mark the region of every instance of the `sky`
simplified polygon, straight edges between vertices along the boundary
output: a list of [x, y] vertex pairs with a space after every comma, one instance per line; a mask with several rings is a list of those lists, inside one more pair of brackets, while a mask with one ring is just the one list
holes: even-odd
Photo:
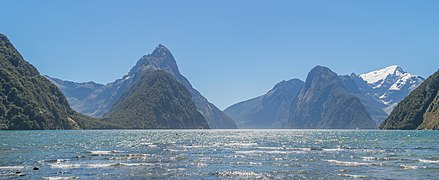
[[294, 78], [305, 80], [310, 69], [317, 65], [327, 66], [339, 74], [364, 73], [391, 65], [399, 65], [406, 71], [426, 78], [439, 68], [439, 1], [433, 0], [412, 1], [396, 0], [338, 1], [242, 0], [200, 1], [182, 0], [139, 1], [131, 0], [77, 0], [73, 1], [45, 0], [10, 0], [1, 2], [0, 10], [2, 17], [0, 23], [0, 32], [6, 35], [23, 56], [43, 74], [62, 79], [79, 82], [92, 81], [105, 84], [120, 78], [130, 70], [141, 56], [151, 53], [158, 44], [162, 44], [169, 48], [176, 59], [181, 73], [189, 79], [193, 86], [214, 104], [223, 109], [235, 103], [264, 94], [278, 82]]

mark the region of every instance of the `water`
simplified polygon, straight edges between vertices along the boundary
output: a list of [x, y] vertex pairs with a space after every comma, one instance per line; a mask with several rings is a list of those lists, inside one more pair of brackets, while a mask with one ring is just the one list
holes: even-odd
[[[59, 179], [63, 178], [94, 179], [98, 178], [105, 179], [222, 179], [226, 178], [235, 179], [346, 179], [355, 178], [378, 179], [437, 179], [439, 175], [439, 131], [372, 131], [350, 130], [88, 130], [86, 131], [0, 131], [0, 179]], [[39, 170], [32, 170], [35, 166]]]

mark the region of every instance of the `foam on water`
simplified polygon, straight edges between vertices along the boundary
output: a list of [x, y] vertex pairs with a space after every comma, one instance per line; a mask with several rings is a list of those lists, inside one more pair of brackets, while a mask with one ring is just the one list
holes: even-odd
[[19, 169], [23, 169], [26, 167], [22, 166], [0, 166], [0, 171], [1, 169], [14, 170]]
[[434, 164], [439, 163], [439, 160], [430, 160], [420, 159], [417, 161], [424, 163], [430, 163]]
[[328, 162], [332, 164], [344, 166], [382, 166], [382, 164], [378, 163], [373, 163], [357, 162], [344, 161], [334, 160], [325, 160]]
[[44, 177], [41, 179], [46, 180], [70, 180], [77, 179], [77, 177], [73, 176], [62, 177], [60, 176], [56, 176], [52, 177]]

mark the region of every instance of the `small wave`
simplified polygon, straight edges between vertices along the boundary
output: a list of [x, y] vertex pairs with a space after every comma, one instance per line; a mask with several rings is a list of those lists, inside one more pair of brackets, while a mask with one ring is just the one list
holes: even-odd
[[331, 149], [323, 149], [323, 151], [332, 151], [330, 152], [335, 151], [343, 151], [347, 149], [341, 148], [333, 148]]
[[151, 155], [149, 154], [126, 154], [128, 155], [124, 155], [123, 157], [111, 157], [107, 159], [109, 160], [124, 160], [139, 159], [146, 159]]
[[154, 165], [151, 163], [103, 163], [99, 164], [50, 164], [51, 168], [60, 169], [66, 169], [83, 168], [81, 167], [88, 168], [104, 168], [108, 167], [127, 166], [129, 167], [134, 166], [145, 166]]
[[100, 150], [102, 151], [90, 151], [90, 154], [93, 156], [100, 156], [109, 155], [115, 153], [120, 153], [124, 151], [113, 150], [109, 151], [104, 151]]
[[247, 147], [256, 146], [259, 144], [255, 143], [224, 143], [223, 146], [232, 147]]
[[10, 169], [11, 170], [22, 169], [26, 168], [23, 166], [0, 166], [0, 169]]
[[338, 174], [338, 176], [343, 177], [348, 177], [357, 179], [360, 178], [367, 178], [367, 176], [361, 175], [346, 174]]
[[268, 151], [252, 150], [248, 150], [250, 151], [235, 151], [235, 153], [240, 154], [287, 154], [290, 152], [286, 151], [280, 151], [276, 150]]
[[420, 159], [417, 161], [424, 163], [431, 163], [432, 164], [439, 163], [439, 160], [430, 160]]
[[361, 159], [363, 159], [365, 161], [390, 161], [401, 160], [401, 158], [391, 157], [386, 157], [382, 158], [378, 157], [361, 157]]
[[257, 173], [253, 172], [239, 171], [227, 171], [223, 172], [218, 172], [212, 173], [217, 176], [230, 177], [243, 177], [252, 178], [261, 177], [261, 175]]
[[402, 169], [411, 170], [420, 169], [424, 169], [428, 167], [424, 166], [419, 166], [409, 165], [404, 164], [400, 165], [401, 170]]
[[41, 163], [43, 162], [54, 163], [59, 163], [63, 162], [70, 161], [70, 159], [51, 159], [47, 160], [42, 160], [37, 162]]
[[75, 179], [78, 177], [71, 176], [69, 177], [44, 177], [41, 179], [46, 180], [70, 180]]
[[372, 163], [356, 162], [343, 161], [333, 160], [324, 160], [332, 164], [344, 166], [382, 166], [382, 164], [378, 163]]
[[79, 164], [50, 164], [51, 169], [52, 168], [59, 169], [68, 169], [79, 168], [82, 166]]
[[112, 152], [110, 151], [90, 151], [90, 154], [94, 156], [108, 155]]

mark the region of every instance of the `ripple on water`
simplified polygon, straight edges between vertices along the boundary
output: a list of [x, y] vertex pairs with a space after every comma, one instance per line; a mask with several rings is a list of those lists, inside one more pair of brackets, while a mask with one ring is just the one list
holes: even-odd
[[151, 166], [155, 164], [151, 163], [100, 163], [82, 164], [71, 164], [63, 163], [61, 164], [50, 164], [50, 167], [54, 169], [66, 169], [85, 168], [100, 168], [117, 167], [124, 166], [128, 167], [135, 166]]
[[46, 180], [68, 180], [77, 179], [77, 177], [73, 176], [63, 177], [59, 176], [56, 176], [52, 177], [44, 177], [41, 179]]
[[380, 163], [374, 163], [358, 162], [343, 161], [335, 160], [323, 160], [329, 162], [330, 164], [344, 166], [349, 166], [353, 167], [354, 166], [384, 166]]
[[0, 170], [16, 170], [23, 169], [26, 167], [22, 166], [0, 166]]
[[422, 159], [418, 159], [419, 162], [425, 163], [429, 163], [434, 164], [439, 163], [439, 160], [430, 160]]
[[221, 172], [216, 172], [212, 174], [215, 176], [226, 177], [243, 178], [261, 178], [265, 177], [265, 176], [255, 172], [249, 171], [223, 171]]
[[413, 165], [401, 164], [400, 167], [401, 169], [408, 170], [424, 169], [428, 168], [425, 166], [417, 166]]
[[343, 177], [347, 177], [356, 179], [361, 178], [367, 178], [367, 176], [361, 175], [346, 174], [338, 174], [338, 176]]

